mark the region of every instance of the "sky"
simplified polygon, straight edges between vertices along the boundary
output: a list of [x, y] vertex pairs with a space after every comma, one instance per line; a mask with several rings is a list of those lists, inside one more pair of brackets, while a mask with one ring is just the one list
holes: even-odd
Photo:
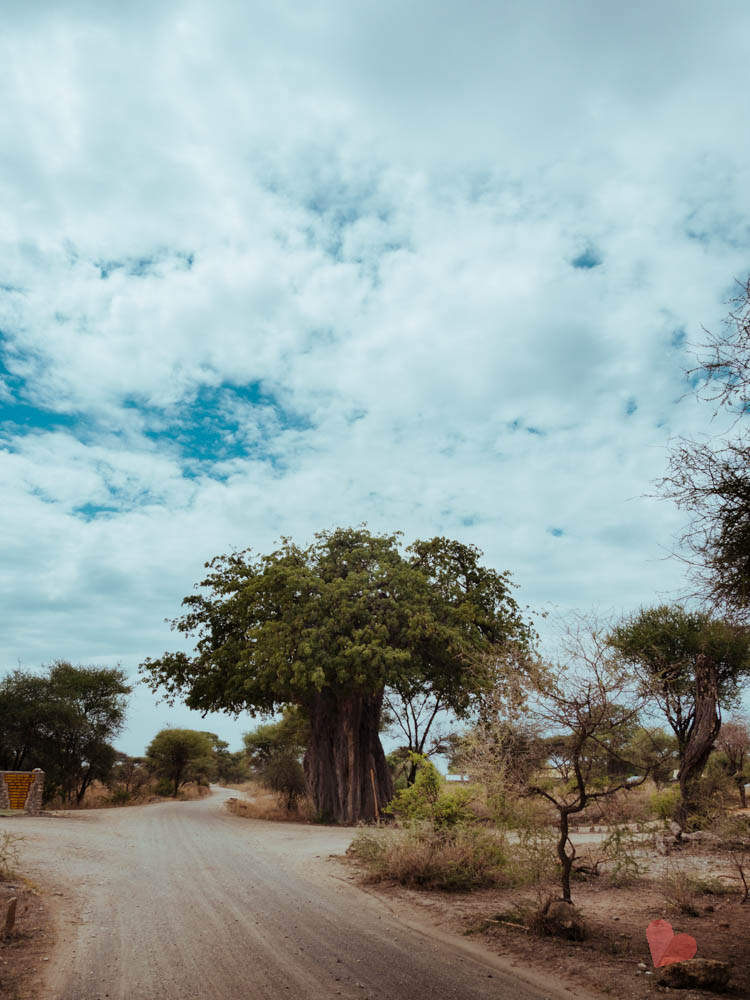
[[[143, 658], [190, 646], [168, 626], [212, 556], [248, 547], [266, 553], [283, 534], [305, 545], [318, 530], [367, 522], [372, 531], [403, 531], [405, 542], [440, 534], [479, 545], [489, 566], [513, 572], [519, 602], [537, 611], [598, 608], [618, 615], [686, 593], [685, 567], [670, 557], [685, 517], [654, 493], [675, 436], [717, 435], [722, 421], [690, 393], [691, 347], [725, 318], [735, 282], [750, 273], [750, 7], [742, 0], [641, 3], [382, 0], [298, 2], [8, 2], [3, 5], [0, 96], [0, 671], [37, 668], [56, 659], [136, 670]], [[215, 730], [237, 748], [253, 721], [167, 707], [137, 685], [120, 748], [137, 754], [165, 724]]]

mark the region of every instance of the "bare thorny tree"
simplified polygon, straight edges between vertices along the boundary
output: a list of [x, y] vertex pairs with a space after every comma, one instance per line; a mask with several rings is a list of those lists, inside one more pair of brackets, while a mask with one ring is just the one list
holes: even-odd
[[432, 730], [441, 710], [446, 708], [439, 694], [428, 691], [403, 688], [388, 688], [385, 694], [383, 703], [384, 715], [389, 721], [391, 730], [400, 733], [405, 740], [403, 766], [409, 786], [414, 782], [418, 766], [412, 754], [416, 754], [428, 757], [445, 752], [449, 746], [450, 735], [440, 729]]
[[[502, 698], [494, 721], [484, 720], [465, 743], [461, 756], [468, 771], [503, 795], [520, 798], [537, 797], [549, 803], [557, 813], [558, 836], [556, 845], [563, 900], [571, 901], [571, 877], [578, 856], [570, 837], [571, 818], [591, 805], [645, 782], [650, 768], [627, 758], [633, 732], [637, 728], [644, 701], [635, 678], [608, 644], [606, 628], [594, 619], [581, 615], [563, 627], [561, 663], [537, 669], [536, 690], [520, 715], [508, 715]], [[634, 781], [624, 775], [642, 772]]]
[[[627, 758], [625, 746], [640, 717], [642, 702], [633, 679], [607, 645], [603, 631], [596, 623], [581, 617], [566, 631], [565, 660], [549, 677], [529, 715], [545, 736], [549, 780], [534, 780], [526, 786], [526, 794], [540, 796], [557, 810], [559, 835], [557, 845], [563, 900], [571, 901], [571, 875], [576, 857], [576, 849], [570, 838], [570, 819], [592, 803], [609, 798], [621, 791], [636, 787], [648, 778], [648, 768], [635, 780], [625, 778], [637, 766]], [[612, 775], [611, 765], [617, 763], [619, 775]]]

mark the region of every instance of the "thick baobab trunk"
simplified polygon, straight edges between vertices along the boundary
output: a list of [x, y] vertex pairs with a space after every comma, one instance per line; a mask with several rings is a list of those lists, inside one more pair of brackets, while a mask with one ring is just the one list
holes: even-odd
[[321, 818], [346, 825], [372, 821], [378, 818], [382, 809], [388, 804], [393, 793], [392, 779], [379, 738], [379, 725], [383, 694], [354, 693], [338, 697], [325, 689], [306, 705], [311, 721], [311, 742], [304, 759], [304, 770], [315, 808]]
[[710, 657], [701, 654], [696, 659], [695, 686], [696, 693], [695, 706], [695, 715], [681, 761], [678, 776], [681, 798], [677, 819], [682, 832], [686, 832], [689, 816], [696, 811], [695, 795], [697, 783], [702, 774], [718, 735], [721, 724], [721, 720], [718, 703], [718, 684], [716, 664]]

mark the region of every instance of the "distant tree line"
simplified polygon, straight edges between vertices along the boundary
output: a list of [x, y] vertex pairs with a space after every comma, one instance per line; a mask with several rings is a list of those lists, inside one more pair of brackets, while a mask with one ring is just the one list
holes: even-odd
[[[107, 786], [115, 804], [127, 802], [149, 792], [177, 794], [181, 786], [190, 781], [201, 783], [242, 781], [249, 773], [244, 753], [230, 753], [227, 743], [213, 733], [167, 728], [156, 735], [142, 757], [130, 756], [115, 749], [114, 742], [125, 724], [128, 695], [132, 692], [124, 672], [117, 668], [74, 666], [66, 661], [57, 661], [38, 672], [16, 669], [0, 681], [0, 770], [31, 770], [38, 767], [45, 771], [45, 801], [59, 800], [63, 803], [81, 805], [95, 782]], [[161, 779], [165, 785], [153, 784]]]
[[45, 798], [58, 796], [68, 802], [80, 803], [94, 780], [106, 780], [115, 766], [117, 754], [112, 742], [124, 726], [127, 697], [131, 690], [123, 670], [110, 668], [85, 666], [75, 667], [65, 661], [56, 661], [41, 674], [17, 669], [0, 681], [0, 766], [5, 770], [28, 770], [38, 767], [45, 771]]

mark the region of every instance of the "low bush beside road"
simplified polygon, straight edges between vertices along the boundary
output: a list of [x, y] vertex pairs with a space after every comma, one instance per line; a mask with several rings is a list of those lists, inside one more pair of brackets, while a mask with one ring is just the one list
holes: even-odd
[[401, 829], [362, 829], [356, 834], [348, 853], [363, 865], [368, 879], [374, 882], [393, 881], [401, 884], [448, 890], [463, 890], [496, 885], [504, 878], [507, 860], [507, 846], [502, 834], [467, 825], [436, 829], [431, 823], [417, 821]]

